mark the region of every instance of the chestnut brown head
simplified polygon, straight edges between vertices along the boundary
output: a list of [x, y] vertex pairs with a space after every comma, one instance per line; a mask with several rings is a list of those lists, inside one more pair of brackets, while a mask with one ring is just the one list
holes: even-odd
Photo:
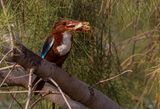
[[61, 33], [66, 31], [79, 32], [89, 32], [90, 31], [90, 27], [89, 22], [84, 22], [72, 20], [61, 20], [56, 23], [55, 24], [53, 28], [54, 32], [60, 32]]

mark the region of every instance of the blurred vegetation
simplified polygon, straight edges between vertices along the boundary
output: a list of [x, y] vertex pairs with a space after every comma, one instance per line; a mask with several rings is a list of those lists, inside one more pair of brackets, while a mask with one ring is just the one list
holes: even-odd
[[[0, 8], [0, 37], [8, 33], [7, 28], [7, 24], [16, 24], [18, 32], [20, 33], [21, 39], [24, 45], [33, 50], [35, 53], [40, 54], [41, 49], [45, 39], [51, 30], [51, 28], [56, 21], [63, 18], [85, 21], [89, 21], [92, 27], [92, 32], [87, 34], [82, 33], [76, 34], [74, 32], [74, 41], [71, 53], [65, 63], [64, 68], [73, 75], [94, 87], [100, 90], [105, 94], [120, 104], [125, 109], [160, 109], [160, 44], [160, 0], [4, 0], [7, 15], [4, 15], [1, 5]], [[6, 107], [6, 100], [10, 105], [10, 100], [4, 96], [0, 103], [0, 107]], [[47, 108], [51, 105], [44, 101], [42, 101], [41, 105], [35, 107], [35, 109]], [[97, 84], [99, 81], [108, 79], [123, 72], [124, 74], [108, 81]], [[3, 45], [2, 40], [0, 44]], [[4, 54], [0, 53], [2, 57]], [[14, 107], [17, 109], [18, 105]]]

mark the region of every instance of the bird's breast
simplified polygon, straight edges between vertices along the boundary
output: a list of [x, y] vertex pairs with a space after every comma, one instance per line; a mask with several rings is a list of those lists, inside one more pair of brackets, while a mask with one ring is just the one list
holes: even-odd
[[56, 47], [56, 48], [58, 52], [61, 56], [65, 55], [70, 51], [71, 47], [71, 34], [68, 32], [64, 32], [63, 35], [62, 40], [60, 45]]

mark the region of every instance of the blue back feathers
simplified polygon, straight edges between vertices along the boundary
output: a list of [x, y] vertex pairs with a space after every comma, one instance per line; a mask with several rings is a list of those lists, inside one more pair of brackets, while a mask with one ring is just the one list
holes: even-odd
[[43, 47], [41, 54], [41, 58], [43, 58], [44, 59], [49, 51], [52, 47], [54, 43], [54, 37], [51, 37], [47, 38], [47, 39], [44, 44]]

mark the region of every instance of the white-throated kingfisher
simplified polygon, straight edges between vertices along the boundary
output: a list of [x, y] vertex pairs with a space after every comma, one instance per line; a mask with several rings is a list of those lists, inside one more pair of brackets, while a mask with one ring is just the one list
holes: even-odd
[[69, 52], [70, 52], [71, 48], [72, 41], [72, 37], [71, 32], [86, 32], [90, 30], [90, 27], [88, 22], [82, 22], [70, 20], [62, 20], [56, 23], [55, 24], [50, 35], [46, 40], [44, 44], [43, 49], [41, 55], [41, 57], [51, 62], [57, 63], [55, 64], [60, 67], [61, 67], [67, 57]]
[[[69, 53], [71, 49], [72, 41], [72, 36], [71, 32], [86, 32], [90, 31], [90, 27], [88, 22], [84, 22], [72, 20], [61, 20], [54, 24], [52, 31], [49, 36], [46, 40], [43, 47], [41, 54], [41, 58], [46, 59], [47, 61], [55, 63], [57, 66], [62, 67], [63, 64]], [[41, 90], [43, 87], [45, 82], [43, 81], [42, 81], [38, 83], [36, 87], [36, 90]], [[38, 77], [34, 80], [33, 85], [41, 78]]]

